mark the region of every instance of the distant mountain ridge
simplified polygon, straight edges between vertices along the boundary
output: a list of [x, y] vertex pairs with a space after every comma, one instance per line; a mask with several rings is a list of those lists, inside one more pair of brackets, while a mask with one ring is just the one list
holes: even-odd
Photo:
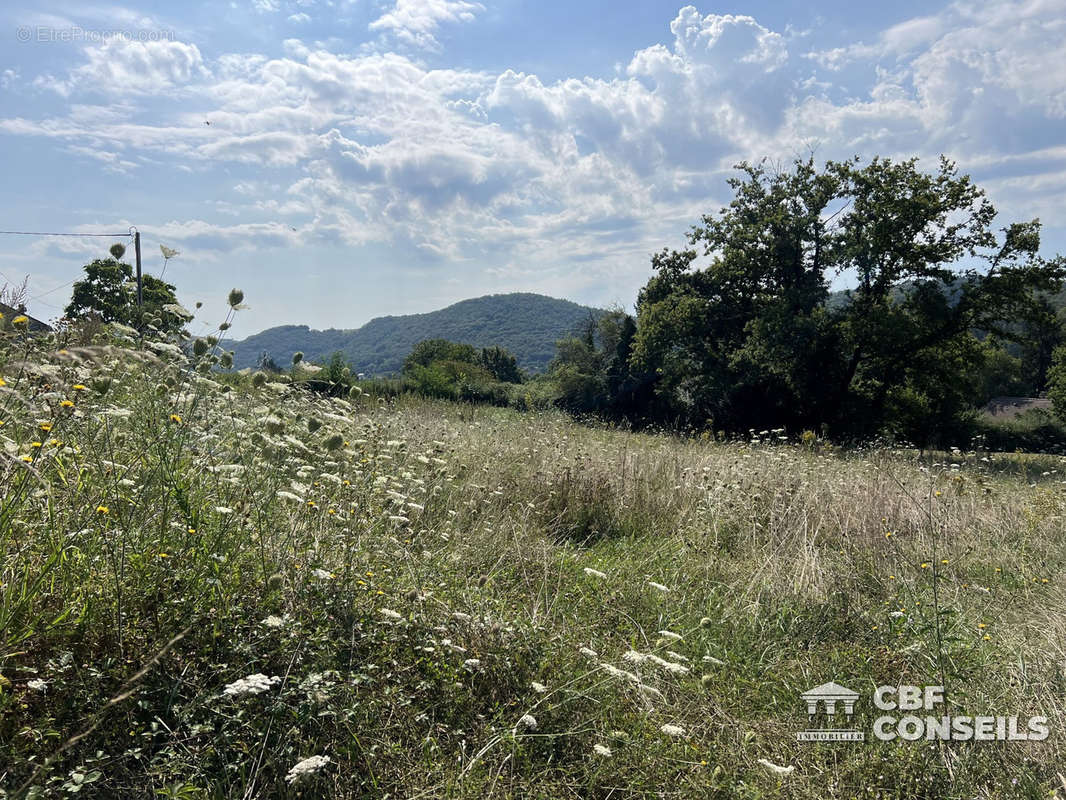
[[598, 318], [603, 310], [533, 293], [511, 293], [484, 296], [459, 302], [439, 310], [421, 314], [376, 317], [357, 329], [314, 330], [305, 325], [289, 325], [270, 328], [233, 344], [235, 367], [241, 368], [254, 366], [265, 351], [280, 366], [287, 367], [294, 352], [303, 352], [306, 360], [314, 361], [340, 350], [357, 371], [373, 376], [400, 372], [404, 359], [419, 341], [431, 338], [441, 338], [482, 347], [500, 346], [514, 354], [520, 367], [532, 372], [542, 372], [554, 356], [556, 340], [572, 334], [591, 315]]

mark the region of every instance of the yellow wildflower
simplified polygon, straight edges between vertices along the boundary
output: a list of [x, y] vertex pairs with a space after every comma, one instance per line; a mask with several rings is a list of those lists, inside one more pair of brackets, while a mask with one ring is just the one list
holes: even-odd
[[180, 415], [176, 414], [171, 414], [169, 418], [171, 422], [178, 424], [182, 424], [182, 419]]
[[60, 402], [60, 406], [64, 408], [74, 408], [74, 402], [68, 399], [64, 399], [64, 400]]
[[73, 390], [78, 391], [86, 391], [87, 387], [85, 385], [78, 383], [80, 384], [74, 384], [72, 387]]
[[96, 513], [105, 515], [109, 514], [109, 507], [102, 505], [98, 505], [96, 509]]

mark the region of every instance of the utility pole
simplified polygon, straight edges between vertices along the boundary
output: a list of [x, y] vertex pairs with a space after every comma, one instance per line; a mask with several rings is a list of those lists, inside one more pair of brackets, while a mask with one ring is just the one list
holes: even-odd
[[134, 236], [134, 240], [136, 263], [137, 299], [138, 308], [141, 308], [143, 304], [142, 291], [142, 271], [141, 256], [140, 235], [139, 231], [135, 231]]

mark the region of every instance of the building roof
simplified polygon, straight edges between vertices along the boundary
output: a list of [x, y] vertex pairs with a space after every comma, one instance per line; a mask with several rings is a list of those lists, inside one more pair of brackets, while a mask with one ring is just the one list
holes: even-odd
[[860, 696], [856, 693], [834, 682], [829, 682], [813, 688], [800, 696], [804, 699], [856, 699]]
[[21, 315], [26, 316], [29, 320], [29, 330], [35, 332], [47, 332], [53, 330], [50, 326], [43, 322], [29, 315], [26, 311], [19, 308], [15, 308], [4, 303], [0, 303], [0, 311], [3, 315], [3, 321], [5, 328], [9, 325], [13, 319]]

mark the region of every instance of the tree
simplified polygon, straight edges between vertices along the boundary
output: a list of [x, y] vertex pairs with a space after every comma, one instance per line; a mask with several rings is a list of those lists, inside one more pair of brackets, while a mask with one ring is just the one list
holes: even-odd
[[436, 361], [455, 361], [473, 364], [477, 363], [477, 352], [473, 346], [465, 344], [461, 344], [442, 339], [427, 339], [417, 343], [411, 352], [404, 361], [403, 370], [405, 374], [410, 374], [415, 366], [427, 367]]
[[[811, 160], [797, 161], [789, 171], [741, 164], [742, 176], [729, 181], [736, 197], [717, 216], [705, 216], [688, 238], [711, 262], [696, 270], [697, 250], [663, 251], [652, 258], [656, 274], [640, 293], [633, 364], [656, 372], [658, 393], [671, 410], [693, 422], [741, 430], [778, 424], [809, 427], [825, 424], [839, 436], [867, 436], [896, 426], [886, 424], [905, 407], [937, 409], [939, 417], [966, 404], [959, 391], [983, 350], [970, 341], [977, 328], [1007, 340], [1016, 335], [1007, 323], [1029, 312], [1036, 293], [1055, 289], [1064, 276], [1063, 261], [1039, 258], [1039, 221], [1009, 225], [998, 238], [990, 227], [996, 212], [981, 191], [944, 158], [933, 175], [919, 171], [916, 159], [899, 162], [876, 158], [863, 167], [858, 159], [829, 163], [819, 172]], [[830, 279], [845, 274], [856, 284], [842, 303], [828, 304]]]
[[495, 380], [508, 383], [522, 383], [523, 375], [517, 364], [516, 357], [498, 345], [491, 348], [482, 348], [478, 357], [478, 363], [492, 375]]
[[148, 274], [142, 275], [142, 289], [143, 309], [138, 309], [136, 301], [136, 285], [132, 266], [113, 258], [95, 260], [84, 266], [86, 277], [73, 285], [71, 302], [65, 309], [66, 316], [73, 319], [86, 316], [93, 316], [105, 322], [117, 322], [141, 329], [146, 326], [146, 320], [151, 320], [160, 330], [179, 331], [187, 320], [184, 315], [165, 309], [164, 305], [181, 308], [174, 293], [176, 287]]

